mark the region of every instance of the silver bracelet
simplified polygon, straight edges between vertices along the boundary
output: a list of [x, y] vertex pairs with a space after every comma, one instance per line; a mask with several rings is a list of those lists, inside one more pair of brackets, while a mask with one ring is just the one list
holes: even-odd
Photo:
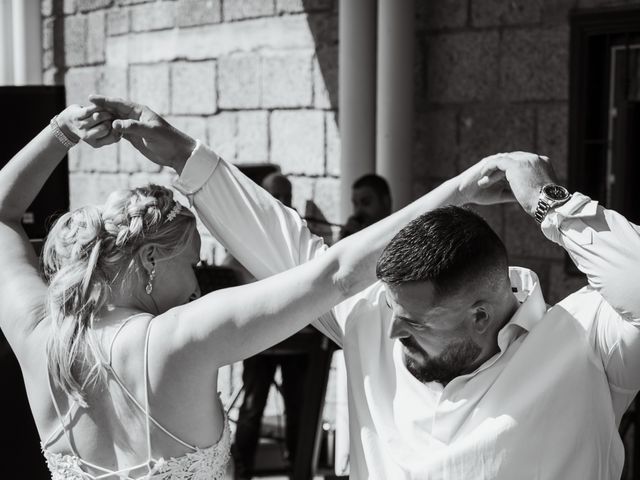
[[65, 133], [61, 130], [57, 121], [57, 115], [52, 118], [50, 122], [50, 126], [52, 130], [53, 135], [59, 140], [61, 144], [70, 149], [78, 143], [77, 141], [74, 142], [73, 140], [69, 139]]

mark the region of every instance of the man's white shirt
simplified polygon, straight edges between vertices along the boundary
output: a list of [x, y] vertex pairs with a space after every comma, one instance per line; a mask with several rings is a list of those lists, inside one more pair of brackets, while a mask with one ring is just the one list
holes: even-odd
[[[613, 211], [606, 210], [584, 195], [575, 194], [569, 202], [547, 215], [542, 227], [546, 237], [563, 246], [587, 275], [591, 284], [550, 308], [546, 307], [535, 272], [512, 266], [510, 273], [513, 289], [522, 306], [498, 335], [499, 352], [470, 374], [457, 377], [445, 387], [437, 383], [422, 384], [410, 374], [402, 362], [401, 343], [388, 337], [391, 312], [385, 301], [384, 287], [379, 281], [322, 316], [314, 325], [343, 348], [348, 379], [351, 479], [555, 479], [620, 479], [625, 454], [617, 430], [621, 417], [640, 387], [640, 284], [635, 277], [640, 270], [640, 229]], [[175, 186], [186, 195], [211, 233], [257, 278], [264, 278], [307, 261], [327, 249], [320, 238], [313, 236], [294, 210], [289, 210], [206, 147], [198, 143]]]

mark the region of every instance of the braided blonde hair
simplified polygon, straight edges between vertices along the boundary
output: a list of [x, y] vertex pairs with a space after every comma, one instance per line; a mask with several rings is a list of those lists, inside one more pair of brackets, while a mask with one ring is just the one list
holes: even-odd
[[[177, 215], [172, 190], [156, 185], [112, 192], [103, 207], [86, 206], [65, 214], [56, 221], [46, 240], [43, 251], [44, 272], [49, 284], [46, 308], [52, 324], [47, 350], [49, 369], [52, 378], [57, 386], [86, 406], [82, 385], [100, 379], [104, 373], [101, 349], [93, 330], [99, 311], [109, 303], [114, 288], [126, 288], [132, 282], [145, 280], [139, 253], [142, 246], [153, 245], [159, 258], [174, 256], [185, 245], [196, 231], [195, 217], [187, 208], [181, 208]], [[176, 216], [167, 222], [170, 211]]]

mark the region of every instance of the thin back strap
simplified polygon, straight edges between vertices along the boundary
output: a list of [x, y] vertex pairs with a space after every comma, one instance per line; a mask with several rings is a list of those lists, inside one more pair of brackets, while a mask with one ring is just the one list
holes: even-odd
[[152, 458], [151, 445], [150, 422], [149, 390], [149, 371], [148, 366], [149, 352], [148, 354], [151, 327], [155, 316], [148, 323], [145, 335], [144, 356], [144, 382], [145, 386], [144, 390], [145, 394], [144, 398], [144, 402], [146, 426], [147, 449], [148, 455], [148, 461], [150, 462]]
[[108, 363], [111, 367], [112, 363], [112, 358], [113, 350], [116, 338], [124, 327], [128, 324], [130, 320], [138, 316], [145, 315], [151, 315], [148, 313], [143, 312], [141, 313], [135, 314], [127, 318], [117, 329], [115, 333], [112, 338], [111, 342], [109, 346]]
[[[118, 376], [116, 372], [110, 367], [108, 367], [114, 379], [122, 389], [123, 391], [132, 402], [132, 403], [138, 407], [140, 411], [146, 414], [147, 410], [145, 408], [128, 389], [121, 380]], [[149, 415], [150, 421], [158, 428], [177, 442], [195, 451], [197, 447], [190, 445], [174, 435], [169, 431], [165, 428], [157, 421], [151, 416]]]
[[[145, 336], [144, 367], [145, 395], [145, 405], [142, 405], [134, 395], [130, 391], [122, 381], [111, 365], [112, 359], [112, 352], [116, 337], [129, 320], [139, 315], [150, 315], [145, 313], [141, 313], [128, 318], [117, 330], [112, 340], [109, 351], [109, 363], [107, 367], [113, 378], [130, 400], [145, 414], [147, 423], [151, 422], [166, 434], [182, 445], [192, 450], [197, 450], [197, 447], [189, 444], [174, 435], [164, 427], [149, 414], [148, 389], [149, 388], [148, 377], [148, 347], [151, 323], [155, 317], [151, 318], [147, 327]], [[149, 449], [150, 441], [150, 426], [147, 426], [147, 443]]]
[[150, 474], [156, 470], [151, 468], [151, 464], [152, 458], [143, 463], [133, 466], [124, 468], [116, 471], [105, 468], [83, 459], [80, 456], [73, 444], [65, 423], [71, 415], [73, 411], [73, 407], [78, 405], [75, 401], [64, 417], [61, 414], [58, 404], [54, 395], [51, 383], [50, 375], [47, 375], [48, 379], [48, 385], [51, 398], [58, 418], [60, 423], [58, 427], [53, 432], [42, 444], [44, 450], [46, 449], [49, 443], [54, 436], [58, 434], [59, 429], [62, 429], [67, 439], [70, 449], [79, 462], [103, 473], [98, 475], [93, 475], [87, 472], [83, 472], [87, 477], [94, 480], [98, 480], [116, 475], [120, 477], [124, 476], [124, 480], [135, 480], [126, 473], [146, 466]]
[[166, 434], [177, 442], [190, 449], [195, 451], [198, 448], [185, 442], [173, 434], [165, 428], [151, 416], [150, 412], [149, 397], [149, 391], [150, 387], [149, 378], [149, 345], [150, 333], [153, 320], [158, 317], [153, 317], [149, 322], [146, 331], [144, 353], [144, 370], [145, 392], [145, 399], [144, 410], [146, 418], [146, 423], [147, 445], [149, 459], [152, 459], [151, 451], [150, 422], [153, 422], [155, 426], [162, 430]]
[[59, 421], [59, 425], [47, 438], [43, 443], [43, 448], [46, 448], [54, 437], [59, 434], [58, 433], [61, 428], [65, 436], [74, 455], [79, 456], [76, 451], [65, 423], [71, 415], [74, 407], [78, 404], [74, 401], [72, 406], [64, 417], [61, 413], [59, 406], [55, 397], [51, 383], [50, 373], [47, 371], [47, 376], [49, 392]]
[[76, 455], [79, 462], [86, 466], [90, 467], [103, 473], [97, 475], [91, 474], [83, 470], [83, 474], [87, 476], [93, 480], [99, 480], [116, 475], [123, 480], [137, 480], [127, 474], [132, 470], [142, 468], [145, 464], [141, 464], [130, 467], [126, 467], [122, 469], [118, 470], [111, 470], [92, 463], [83, 459]]
[[123, 477], [124, 474], [124, 480], [135, 480], [126, 473], [146, 466], [150, 474], [154, 471], [150, 466], [150, 460], [135, 466], [127, 467], [116, 471], [105, 468], [83, 459], [80, 456], [73, 444], [65, 423], [71, 415], [73, 411], [73, 407], [78, 405], [75, 401], [64, 417], [61, 414], [58, 404], [54, 395], [51, 383], [50, 375], [47, 375], [50, 395], [59, 421], [59, 425], [47, 439], [42, 444], [43, 449], [46, 449], [52, 438], [56, 435], [61, 428], [67, 439], [70, 448], [73, 454], [82, 464], [104, 473], [97, 475], [93, 475], [87, 472], [83, 472], [87, 477], [94, 480], [98, 480], [116, 475]]

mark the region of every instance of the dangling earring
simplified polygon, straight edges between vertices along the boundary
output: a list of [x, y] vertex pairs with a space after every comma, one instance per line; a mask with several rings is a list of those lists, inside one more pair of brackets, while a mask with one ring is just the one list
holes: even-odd
[[148, 295], [152, 295], [151, 294], [153, 290], [153, 281], [155, 277], [156, 272], [155, 271], [155, 267], [153, 267], [151, 272], [150, 272], [148, 281], [146, 285], [145, 290]]

